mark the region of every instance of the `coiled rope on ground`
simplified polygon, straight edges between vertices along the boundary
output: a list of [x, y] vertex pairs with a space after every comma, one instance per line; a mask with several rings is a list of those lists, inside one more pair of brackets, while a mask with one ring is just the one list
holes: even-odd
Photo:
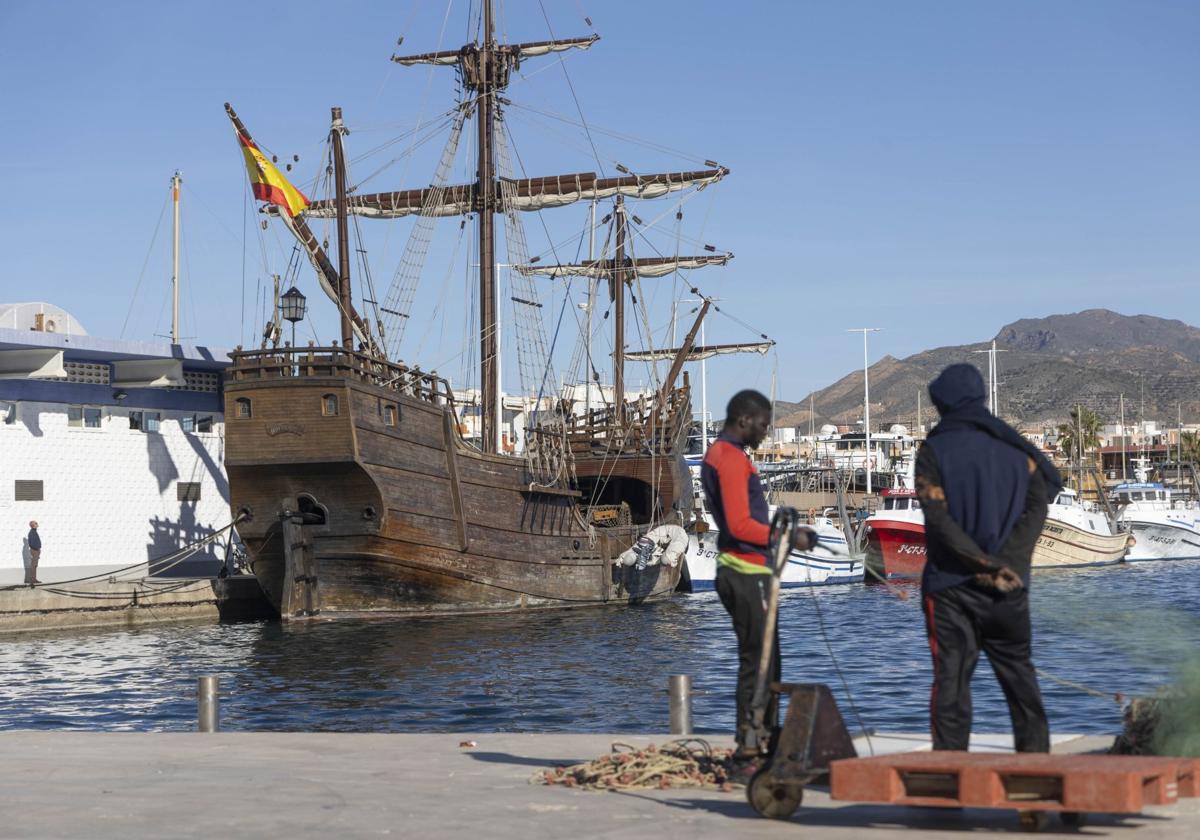
[[622, 791], [644, 789], [703, 788], [731, 791], [731, 749], [714, 749], [705, 739], [678, 739], [658, 747], [653, 744], [641, 749], [622, 743], [612, 743], [612, 752], [595, 760], [538, 772], [530, 780], [531, 784], [558, 785], [580, 789]]

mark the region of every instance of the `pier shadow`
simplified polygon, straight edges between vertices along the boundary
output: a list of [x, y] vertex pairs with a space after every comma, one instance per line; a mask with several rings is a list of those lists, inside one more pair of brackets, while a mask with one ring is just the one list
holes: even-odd
[[559, 766], [570, 766], [588, 760], [580, 758], [560, 759], [550, 759], [539, 757], [528, 757], [498, 752], [482, 752], [472, 751], [465, 754], [475, 760], [488, 763], [505, 764], [518, 766], [539, 767], [552, 771]]
[[[1018, 832], [1017, 810], [967, 808], [959, 809], [876, 804], [824, 803], [817, 807], [802, 806], [786, 821], [813, 828], [851, 828], [886, 831], [901, 829], [937, 833]], [[671, 798], [667, 795], [652, 795], [635, 791], [617, 791], [615, 795], [642, 800], [685, 811], [710, 813], [731, 819], [765, 821], [746, 801], [744, 790], [740, 789], [719, 798]], [[1080, 828], [1064, 825], [1053, 812], [1049, 825], [1039, 833], [1044, 836], [1106, 834], [1109, 829], [1137, 830], [1152, 824], [1173, 822], [1171, 817], [1146, 814], [1121, 814], [1087, 813], [1085, 824]]]

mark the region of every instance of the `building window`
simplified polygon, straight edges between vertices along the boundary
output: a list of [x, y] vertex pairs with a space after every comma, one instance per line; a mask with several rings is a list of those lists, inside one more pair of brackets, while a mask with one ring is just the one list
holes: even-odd
[[15, 480], [14, 493], [14, 497], [15, 501], [43, 501], [44, 492], [42, 480]]
[[198, 416], [196, 419], [196, 431], [200, 433], [212, 433], [213, 419], [211, 415], [208, 416]]
[[148, 433], [156, 433], [160, 431], [161, 419], [161, 412], [138, 411], [134, 411], [130, 413], [130, 429], [142, 431]]
[[188, 416], [184, 416], [179, 419], [181, 430], [185, 433], [193, 433], [195, 430], [195, 415], [190, 415]]
[[102, 410], [98, 408], [79, 406], [68, 406], [68, 426], [80, 428], [102, 428]]
[[201, 500], [201, 484], [198, 482], [177, 482], [177, 499], [181, 502], [192, 502]]
[[250, 399], [246, 398], [238, 398], [235, 403], [235, 416], [239, 419], [250, 419], [252, 416], [252, 403]]
[[331, 394], [327, 394], [322, 397], [322, 413], [326, 416], [336, 416], [338, 413], [338, 396]]
[[387, 426], [393, 427], [397, 425], [397, 417], [398, 413], [396, 405], [391, 404], [385, 404], [383, 408], [383, 417], [384, 425]]

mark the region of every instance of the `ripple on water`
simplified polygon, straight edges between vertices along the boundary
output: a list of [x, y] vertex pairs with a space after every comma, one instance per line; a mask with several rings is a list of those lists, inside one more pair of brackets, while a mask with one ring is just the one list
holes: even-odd
[[[195, 725], [195, 676], [214, 673], [222, 679], [222, 727], [236, 730], [412, 731], [416, 730], [662, 732], [666, 727], [666, 675], [689, 672], [694, 681], [693, 721], [700, 732], [730, 732], [736, 653], [727, 616], [715, 595], [708, 593], [649, 606], [489, 616], [318, 622], [295, 627], [269, 623], [202, 626], [184, 625], [13, 636], [0, 646], [0, 729], [187, 730]], [[1165, 683], [1179, 666], [1193, 659], [1200, 644], [1200, 562], [1155, 563], [1038, 575], [1032, 588], [1036, 665], [1055, 675], [1109, 692], [1146, 693]], [[829, 683], [852, 729], [861, 723], [882, 731], [920, 731], [926, 729], [930, 667], [916, 587], [907, 602], [874, 585], [786, 591], [781, 600], [781, 634], [787, 680]], [[1043, 679], [1042, 688], [1052, 727], [1056, 731], [1113, 732], [1120, 724], [1117, 704]], [[973, 684], [977, 731], [1002, 731], [1008, 725], [1005, 701], [983, 661]], [[847, 702], [844, 679], [854, 702]]]

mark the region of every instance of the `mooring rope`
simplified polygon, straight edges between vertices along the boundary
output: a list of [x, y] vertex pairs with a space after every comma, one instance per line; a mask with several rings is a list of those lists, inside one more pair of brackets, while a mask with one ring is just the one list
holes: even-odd
[[102, 579], [115, 578], [119, 575], [145, 567], [149, 569], [157, 564], [168, 564], [157, 571], [161, 572], [169, 570], [227, 531], [231, 530], [246, 517], [243, 513], [227, 525], [217, 531], [164, 556], [117, 569], [79, 578], [34, 584], [16, 584], [0, 587], [0, 591], [10, 591], [19, 589], [61, 587], [66, 585]]
[[641, 750], [624, 743], [613, 743], [610, 754], [588, 762], [538, 772], [531, 777], [530, 784], [558, 785], [585, 789], [621, 791], [645, 789], [696, 788], [714, 788], [728, 792], [732, 790], [731, 773], [732, 749], [714, 749], [706, 740], [693, 738], [673, 741], [658, 747], [652, 744]]

